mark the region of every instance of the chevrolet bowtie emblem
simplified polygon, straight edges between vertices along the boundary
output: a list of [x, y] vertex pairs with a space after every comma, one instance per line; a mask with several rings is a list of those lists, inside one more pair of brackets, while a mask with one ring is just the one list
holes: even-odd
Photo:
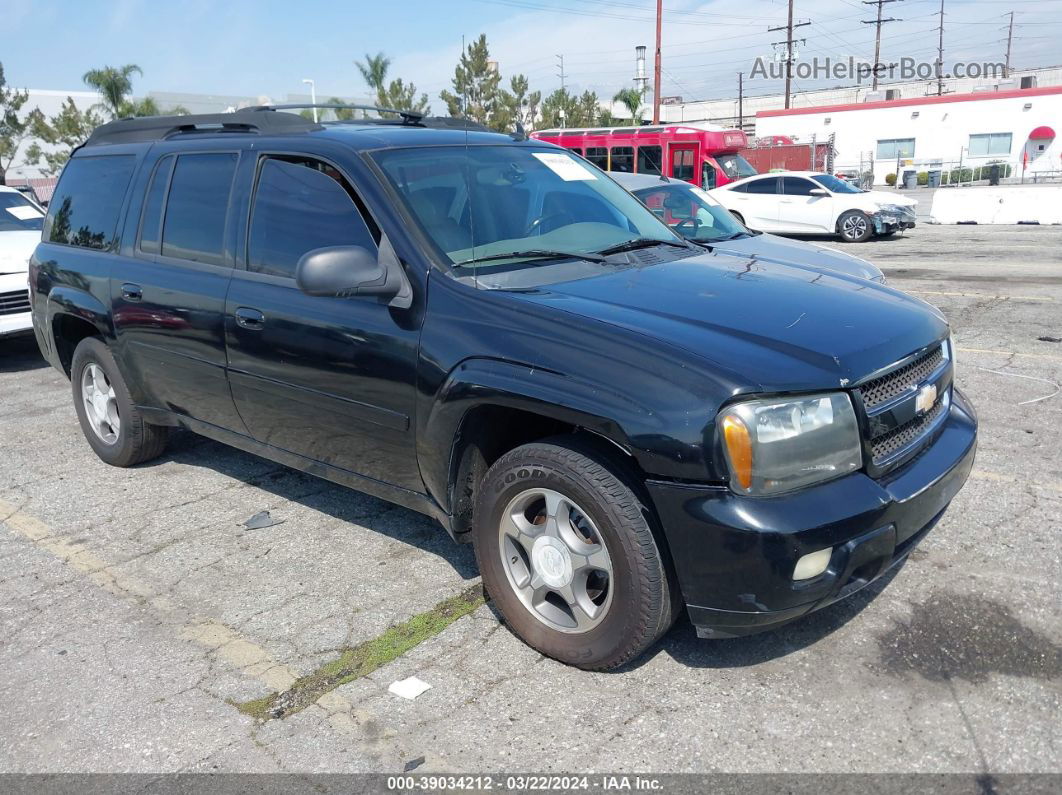
[[936, 402], [937, 398], [937, 388], [935, 384], [928, 384], [919, 389], [916, 398], [915, 408], [918, 414], [924, 413], [930, 410]]

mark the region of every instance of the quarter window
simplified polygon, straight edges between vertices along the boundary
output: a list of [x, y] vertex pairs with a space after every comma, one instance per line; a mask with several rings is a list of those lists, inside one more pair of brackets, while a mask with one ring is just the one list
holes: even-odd
[[630, 173], [634, 171], [634, 151], [633, 147], [613, 147], [611, 150], [611, 157], [610, 170], [614, 172], [619, 172]]
[[1012, 146], [1012, 133], [992, 133], [990, 134], [970, 134], [969, 139], [969, 145], [968, 150], [971, 157], [1010, 154]]
[[51, 200], [43, 231], [43, 239], [55, 243], [102, 250], [110, 249], [115, 240], [120, 211], [136, 161], [132, 155], [83, 157], [74, 158], [66, 165], [55, 194]]
[[166, 204], [161, 244], [161, 255], [199, 262], [220, 265], [224, 263], [223, 251], [226, 216], [238, 156], [234, 153], [181, 154], [177, 159], [170, 182], [170, 187]]
[[640, 173], [658, 175], [662, 173], [662, 148], [659, 146], [642, 146], [638, 148], [637, 171]]
[[361, 246], [373, 252], [377, 251], [377, 242], [352, 197], [352, 193], [337, 170], [322, 162], [309, 159], [290, 161], [271, 158], [263, 161], [254, 202], [248, 245], [248, 270], [293, 279], [299, 259], [306, 253], [317, 248], [336, 246]]
[[877, 149], [876, 158], [879, 160], [894, 160], [898, 158], [910, 158], [914, 157], [915, 149], [915, 138], [906, 138], [904, 139], [886, 139], [877, 141]]

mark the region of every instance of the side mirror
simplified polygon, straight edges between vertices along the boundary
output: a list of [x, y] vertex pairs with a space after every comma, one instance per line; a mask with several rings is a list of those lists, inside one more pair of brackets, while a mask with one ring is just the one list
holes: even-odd
[[809, 195], [815, 197], [819, 197], [828, 196], [829, 192], [825, 189], [821, 188], [814, 188], [809, 191]]
[[295, 281], [301, 291], [314, 296], [343, 297], [361, 295], [392, 297], [400, 293], [405, 282], [395, 265], [385, 264], [365, 248], [357, 246], [335, 246], [311, 250], [302, 256], [296, 266]]

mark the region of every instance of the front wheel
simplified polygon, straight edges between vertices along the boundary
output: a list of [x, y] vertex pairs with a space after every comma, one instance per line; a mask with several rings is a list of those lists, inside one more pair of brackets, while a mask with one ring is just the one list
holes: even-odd
[[581, 668], [603, 670], [620, 666], [641, 654], [671, 626], [676, 610], [668, 565], [648, 523], [648, 510], [630, 487], [600, 461], [560, 440], [524, 445], [501, 457], [485, 475], [477, 500], [473, 536], [477, 560], [488, 593], [512, 630], [532, 647], [546, 655]]
[[873, 233], [873, 227], [870, 217], [860, 211], [855, 210], [845, 212], [838, 221], [838, 229], [843, 240], [847, 242], [858, 243], [863, 242], [870, 238]]

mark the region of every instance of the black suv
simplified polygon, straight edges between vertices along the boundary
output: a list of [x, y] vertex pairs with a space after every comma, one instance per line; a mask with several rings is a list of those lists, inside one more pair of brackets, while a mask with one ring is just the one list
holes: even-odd
[[47, 360], [71, 378], [74, 406], [88, 442], [105, 463], [130, 467], [162, 453], [170, 426], [184, 428], [435, 517], [456, 540], [472, 540], [486, 588], [508, 624], [536, 650], [578, 666], [603, 670], [631, 660], [662, 635], [684, 606], [702, 638], [732, 637], [774, 627], [852, 593], [901, 562], [934, 525], [968, 476], [975, 452], [976, 415], [953, 383], [953, 350], [946, 321], [933, 307], [888, 287], [835, 272], [726, 254], [682, 239], [601, 171], [574, 154], [545, 143], [409, 114], [389, 120], [319, 123], [276, 109], [259, 107], [230, 114], [125, 120], [104, 125], [73, 155], [57, 187], [30, 273], [35, 333]]

